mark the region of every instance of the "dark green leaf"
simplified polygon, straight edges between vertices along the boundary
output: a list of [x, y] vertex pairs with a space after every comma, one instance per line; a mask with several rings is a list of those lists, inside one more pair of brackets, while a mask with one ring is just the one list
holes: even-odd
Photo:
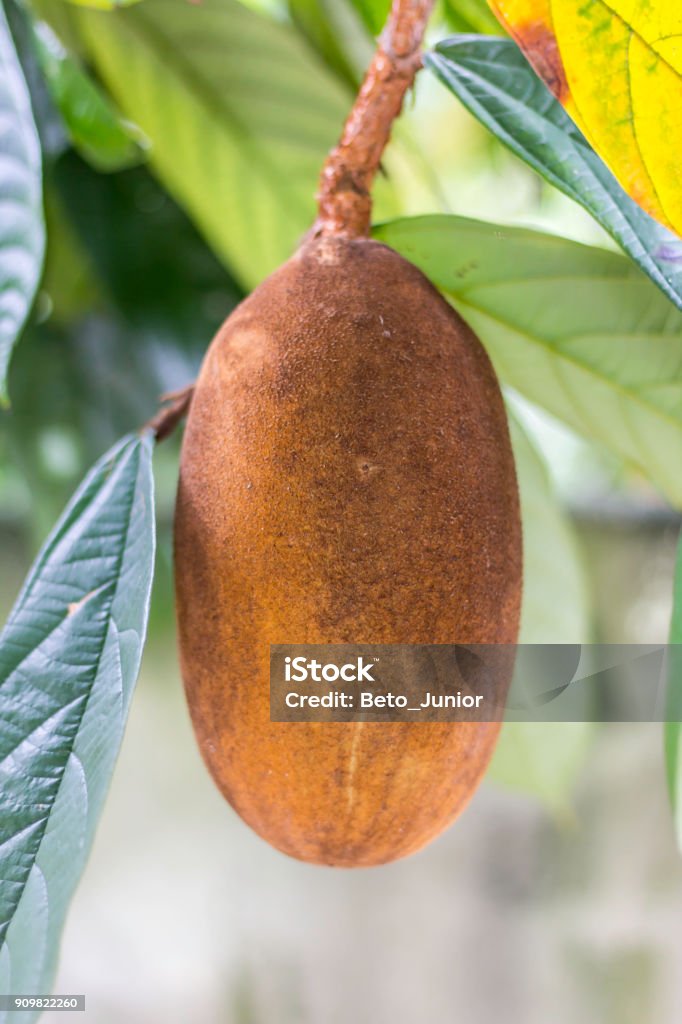
[[657, 484], [674, 504], [682, 505], [682, 316], [644, 274], [619, 254], [542, 233], [443, 215], [405, 219], [378, 226], [375, 235], [413, 262], [450, 297], [486, 345], [501, 377], [509, 384], [583, 434], [609, 448]]
[[[191, 222], [143, 166], [107, 175], [98, 174], [71, 150], [49, 169], [47, 180], [49, 242], [42, 290], [49, 317], [41, 323], [32, 322], [14, 356], [9, 376], [13, 412], [0, 417], [0, 460], [12, 461], [31, 490], [30, 521], [38, 539], [46, 534], [87, 467], [123, 433], [147, 420], [156, 410], [160, 393], [184, 386], [194, 379], [211, 337], [242, 295]], [[0, 510], [13, 511], [0, 483]]]
[[548, 181], [586, 209], [678, 308], [682, 309], [682, 241], [647, 215], [626, 193], [525, 59], [517, 45], [511, 40], [464, 36], [444, 41], [425, 57], [425, 63], [483, 124], [499, 139]]
[[44, 230], [42, 209], [40, 148], [27, 89], [4, 12], [0, 5], [0, 402], [6, 401], [6, 374], [12, 348], [30, 309], [39, 279], [44, 251]]
[[[158, 340], [170, 334], [192, 352], [191, 361], [185, 372], [195, 373], [200, 359], [219, 324], [243, 295], [189, 220], [144, 167], [102, 177], [72, 153], [64, 156], [55, 166], [50, 176], [65, 211], [88, 255], [97, 275], [128, 324], [152, 329]], [[186, 380], [161, 381], [167, 387], [181, 386]]]
[[151, 464], [152, 440], [149, 435], [126, 437], [95, 465], [69, 504], [35, 562], [0, 639], [0, 991], [38, 993], [48, 991], [67, 906], [84, 865], [118, 751], [144, 642], [154, 557], [154, 518]]
[[682, 851], [682, 533], [680, 539], [674, 580], [673, 609], [669, 640], [670, 644], [668, 670], [667, 710], [665, 729], [665, 753], [668, 785], [678, 844]]

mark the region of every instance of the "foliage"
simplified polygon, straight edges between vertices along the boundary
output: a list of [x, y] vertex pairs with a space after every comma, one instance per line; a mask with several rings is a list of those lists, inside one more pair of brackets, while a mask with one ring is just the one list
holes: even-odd
[[[524, 534], [524, 585], [520, 643], [584, 643], [590, 640], [590, 598], [582, 554], [574, 529], [559, 501], [543, 459], [517, 417], [512, 415], [510, 421], [519, 486]], [[593, 732], [593, 724], [584, 722], [506, 722], [503, 728], [487, 777], [509, 788], [521, 790], [539, 799], [560, 819], [569, 818], [573, 783], [583, 764], [586, 749]], [[552, 552], [551, 571], [547, 571], [547, 550]]]
[[6, 373], [13, 344], [24, 323], [33, 300], [42, 264], [44, 245], [44, 231], [41, 198], [41, 164], [39, 143], [26, 86], [5, 15], [0, 7], [0, 150], [2, 157], [0, 184], [0, 202], [3, 208], [0, 223], [0, 402], [6, 398]]
[[0, 973], [2, 992], [39, 992], [49, 988], [65, 911], [89, 849], [120, 742], [144, 643], [154, 556], [154, 519], [150, 436], [129, 436], [99, 461], [80, 486], [37, 558], [0, 639]]
[[682, 241], [646, 214], [625, 192], [548, 90], [543, 85], [512, 41], [474, 37], [463, 37], [444, 41], [425, 57], [426, 63], [469, 109], [499, 139], [553, 185], [586, 208], [623, 249], [678, 307], [682, 310]]
[[[145, 636], [154, 547], [150, 436], [130, 434], [153, 414], [160, 392], [185, 385], [196, 373], [207, 342], [242, 294], [287, 257], [311, 223], [320, 164], [339, 131], [390, 0], [290, 0], [286, 2], [149, 0], [134, 4], [36, 0], [30, 10], [6, 0], [7, 19], [0, 10], [0, 142], [0, 393], [13, 347], [26, 324], [8, 376], [12, 410], [3, 414], [0, 436], [0, 528], [8, 522], [29, 545], [45, 533], [88, 464], [113, 445], [86, 476], [39, 555], [0, 641], [0, 979], [9, 990], [47, 988], [66, 907], [84, 862], [118, 747]], [[464, 122], [453, 101], [423, 75], [416, 115], [398, 128], [377, 186], [377, 236], [419, 266], [480, 334], [507, 389], [552, 414], [627, 468], [624, 479], [682, 506], [682, 243], [629, 198], [592, 147], [605, 156], [626, 189], [676, 226], [680, 192], [674, 189], [675, 127], [666, 120], [678, 95], [671, 44], [657, 38], [645, 12], [627, 8], [634, 39], [627, 55], [637, 85], [618, 125], [602, 106], [605, 50], [593, 42], [595, 5], [583, 5], [571, 28], [569, 0], [551, 4], [569, 88], [559, 96], [587, 133], [582, 135], [509, 39], [489, 38], [496, 25], [482, 0], [443, 0], [438, 26], [476, 34], [439, 42], [424, 62], [477, 119]], [[587, 579], [571, 519], [528, 430], [511, 417], [525, 534], [524, 640], [578, 643], [590, 638], [592, 621]], [[572, 788], [592, 734], [589, 726], [513, 724], [505, 727], [490, 777], [540, 798], [556, 815], [568, 816]], [[626, 255], [539, 231], [494, 223], [495, 203], [511, 179], [522, 181], [528, 197], [514, 218], [535, 220], [558, 203], [556, 188], [585, 209], [611, 238], [587, 221], [592, 239], [618, 245]], [[160, 537], [157, 613], [167, 628], [170, 611], [169, 525], [174, 494], [176, 447], [155, 455]], [[487, 182], [489, 220], [455, 216], [439, 199], [468, 172]], [[680, 668], [672, 655], [667, 748], [669, 781], [679, 827]], [[509, 27], [520, 39], [518, 11], [533, 11], [540, 26], [549, 7], [534, 0], [498, 0]], [[641, 111], [654, 98], [663, 114], [669, 152], [656, 145]], [[547, 80], [548, 34], [541, 34], [525, 51]], [[406, 154], [419, 154], [434, 185], [425, 191]], [[680, 566], [671, 638], [682, 643]], [[634, 138], [644, 149], [649, 181], [636, 160], [625, 173]], [[623, 51], [615, 20], [601, 12], [617, 53]], [[661, 205], [652, 201], [652, 181], [660, 185]], [[47, 223], [48, 246], [37, 298]]]
[[307, 41], [326, 63], [345, 83], [354, 88], [358, 87], [364, 69], [371, 58], [372, 44], [367, 25], [351, 0], [289, 0], [289, 11], [294, 23]]
[[95, 167], [103, 171], [110, 171], [134, 165], [143, 159], [144, 137], [129, 123], [124, 122], [109, 99], [84, 71], [77, 61], [65, 49], [47, 24], [38, 22], [33, 28], [33, 41], [37, 57], [47, 85], [62, 116], [64, 125], [73, 144]]
[[658, 220], [679, 232], [682, 228], [682, 194], [680, 190], [677, 155], [682, 139], [682, 126], [678, 114], [682, 93], [682, 66], [679, 50], [682, 16], [677, 5], [659, 0], [641, 5], [628, 0], [586, 3], [576, 0], [495, 0], [492, 4], [534, 66], [620, 180], [627, 192]]
[[622, 256], [540, 233], [441, 215], [395, 221], [377, 228], [376, 234], [421, 268], [452, 300], [485, 343], [502, 379], [589, 438], [599, 441], [655, 481], [674, 503], [682, 506], [682, 480], [678, 471], [682, 460], [682, 317], [643, 275]]
[[665, 728], [665, 750], [668, 787], [672, 808], [678, 844], [682, 851], [682, 643], [682, 534], [679, 543], [674, 583], [673, 608], [669, 640], [670, 645], [668, 667], [667, 720]]
[[180, 0], [147, 0], [142, 4], [111, 15], [83, 10], [73, 19], [85, 49], [121, 107], [153, 143], [149, 158], [156, 172], [244, 285], [251, 286], [285, 260], [312, 219], [318, 172], [348, 106], [348, 93], [314, 57], [290, 28], [252, 13], [236, 0], [207, 0], [197, 7]]

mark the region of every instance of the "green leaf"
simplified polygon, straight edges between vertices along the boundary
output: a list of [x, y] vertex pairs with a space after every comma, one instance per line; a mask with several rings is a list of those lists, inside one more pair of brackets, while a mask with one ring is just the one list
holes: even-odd
[[68, 2], [79, 7], [85, 7], [105, 11], [114, 11], [118, 9], [128, 7], [141, 2], [141, 0], [68, 0]]
[[585, 208], [677, 307], [682, 309], [682, 241], [646, 214], [627, 194], [529, 64], [513, 40], [463, 36], [442, 42], [432, 52], [425, 55], [425, 63], [480, 121], [510, 149], [553, 185]]
[[367, 27], [373, 36], [378, 36], [382, 30], [388, 17], [391, 7], [391, 0], [351, 0], [354, 6], [364, 21]]
[[542, 233], [442, 215], [397, 220], [378, 227], [375, 235], [417, 265], [451, 299], [485, 344], [501, 379], [584, 435], [606, 446], [657, 484], [672, 502], [682, 506], [682, 316], [632, 263], [620, 255]]
[[[153, 376], [152, 390], [144, 391], [145, 406], [126, 410], [127, 423], [144, 420], [154, 406], [160, 390], [170, 390], [189, 382], [196, 374], [208, 342], [233, 307], [244, 297], [186, 216], [144, 167], [104, 176], [97, 173], [73, 152], [62, 157], [51, 174], [51, 184], [56, 188], [63, 211], [86, 251], [88, 262], [112, 298], [116, 312], [122, 314], [129, 339], [118, 339], [110, 356], [120, 358], [123, 352], [134, 381], [124, 374], [120, 382], [128, 397], [148, 375], [142, 367], [156, 364], [166, 377]], [[115, 387], [102, 340], [97, 344], [100, 355], [95, 373], [113, 398]], [[152, 345], [131, 337], [131, 327], [147, 330]], [[64, 283], [58, 279], [51, 297], [57, 302]], [[147, 350], [134, 366], [132, 350], [140, 347]], [[190, 359], [182, 359], [182, 350], [191, 351]], [[173, 240], [171, 245], [159, 244], [160, 239]], [[87, 390], [92, 401], [95, 382]], [[173, 379], [167, 375], [170, 370], [180, 375]], [[48, 270], [52, 258], [48, 247]], [[116, 438], [123, 432], [119, 423]], [[53, 264], [60, 259], [58, 249]], [[47, 275], [43, 287], [51, 283]]]
[[444, 13], [449, 26], [457, 32], [499, 35], [503, 28], [488, 6], [485, 0], [444, 0]]
[[[554, 492], [544, 461], [531, 442], [517, 418], [511, 417], [510, 425], [520, 493], [524, 544], [524, 581], [520, 643], [582, 643], [589, 639], [590, 623], [588, 586], [581, 553], [573, 529]], [[487, 778], [504, 786], [524, 791], [539, 799], [558, 817], [568, 817], [572, 789], [593, 733], [593, 723], [579, 722], [506, 722], [503, 727]]]
[[55, 103], [61, 114], [73, 146], [99, 171], [112, 171], [136, 165], [144, 159], [145, 140], [139, 131], [128, 122], [123, 121], [109, 100], [82, 68], [69, 54], [46, 23], [36, 23], [34, 33], [34, 42], [40, 65]]
[[[69, 141], [66, 134], [62, 117], [56, 108], [42, 70], [39, 64], [35, 44], [34, 21], [33, 7], [30, 13], [19, 0], [8, 0], [4, 8], [29, 95], [32, 112], [38, 135], [42, 158], [43, 180], [47, 177], [50, 167], [69, 147]], [[46, 211], [45, 233], [50, 238], [50, 227], [46, 220], [48, 216]]]
[[150, 434], [128, 436], [99, 461], [84, 480], [39, 554], [0, 638], [0, 992], [41, 993], [49, 990], [60, 934], [69, 901], [84, 865], [119, 747], [144, 642], [154, 557], [154, 521]]
[[352, 98], [372, 57], [374, 44], [365, 25], [349, 0], [289, 0], [288, 7], [293, 22], [309, 43], [331, 69], [350, 87], [348, 105], [352, 102]]
[[593, 724], [584, 722], [508, 722], [503, 725], [498, 743], [486, 779], [509, 789], [517, 790], [533, 797], [544, 805], [558, 821], [568, 821], [572, 818], [571, 795], [588, 753], [593, 732]]
[[179, 0], [148, 0], [136, 7], [108, 14], [79, 10], [74, 18], [93, 61], [123, 111], [140, 127], [152, 144], [150, 158], [155, 171], [243, 283], [250, 287], [287, 258], [316, 215], [314, 199], [323, 158], [337, 137], [349, 106], [346, 89], [315, 57], [293, 28], [254, 13], [235, 0], [205, 0], [198, 5]]
[[[544, 459], [530, 439], [518, 416], [511, 414], [510, 427], [519, 486], [523, 529], [523, 598], [520, 643], [550, 643], [567, 644], [588, 642], [590, 633], [590, 612], [589, 589], [582, 555], [574, 529], [555, 492]], [[548, 551], [553, 554], [548, 562]]]
[[28, 315], [40, 277], [45, 245], [43, 220], [40, 148], [28, 93], [4, 12], [0, 5], [0, 364], [0, 404], [7, 400], [6, 377], [11, 351]]
[[666, 721], [664, 728], [664, 740], [667, 780], [678, 845], [682, 851], [682, 656], [682, 534], [680, 534], [674, 581], [673, 608], [669, 639], [669, 650]]

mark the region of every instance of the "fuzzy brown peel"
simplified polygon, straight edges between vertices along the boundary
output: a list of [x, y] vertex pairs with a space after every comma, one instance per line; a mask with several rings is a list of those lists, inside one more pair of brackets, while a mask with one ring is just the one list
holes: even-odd
[[[448, 826], [468, 801], [489, 761], [500, 725], [493, 723], [272, 723], [269, 717], [269, 644], [274, 643], [514, 643], [517, 637], [521, 588], [521, 534], [516, 479], [504, 407], [494, 372], [476, 336], [416, 268], [385, 246], [372, 241], [324, 238], [309, 242], [232, 313], [210, 347], [196, 387], [183, 446], [176, 519], [175, 552], [181, 662], [191, 714], [202, 753], [219, 788], [247, 823], [277, 848], [300, 859], [328, 865], [359, 866], [382, 864], [417, 850]], [[509, 679], [501, 672], [497, 687], [503, 696]]]

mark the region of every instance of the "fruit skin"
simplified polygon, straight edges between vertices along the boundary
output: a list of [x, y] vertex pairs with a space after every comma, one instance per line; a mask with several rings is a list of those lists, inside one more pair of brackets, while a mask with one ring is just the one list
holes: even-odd
[[[199, 746], [218, 787], [246, 822], [274, 846], [299, 859], [326, 865], [363, 866], [382, 864], [416, 851], [447, 827], [468, 801], [488, 763], [499, 729], [498, 723], [271, 723], [269, 717], [269, 643], [514, 643], [517, 639], [521, 586], [521, 533], [516, 479], [504, 407], [494, 372], [476, 336], [416, 268], [388, 247], [369, 240], [323, 239], [307, 243], [232, 313], [211, 344], [199, 376], [184, 438], [175, 525], [176, 588], [182, 673]], [[500, 696], [506, 692], [508, 671], [496, 680]]]

